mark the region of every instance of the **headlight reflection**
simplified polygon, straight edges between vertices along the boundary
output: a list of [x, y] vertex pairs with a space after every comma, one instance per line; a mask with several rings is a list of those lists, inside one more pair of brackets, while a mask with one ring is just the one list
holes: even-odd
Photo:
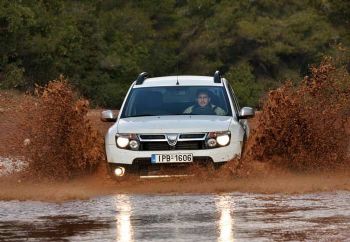
[[217, 202], [216, 203], [217, 208], [220, 213], [220, 220], [218, 224], [219, 230], [219, 236], [218, 241], [226, 241], [234, 241], [234, 237], [233, 228], [234, 223], [233, 219], [231, 215], [231, 207], [232, 203], [231, 199], [233, 199], [229, 196], [220, 196]]
[[121, 242], [134, 241], [133, 234], [133, 232], [130, 218], [131, 216], [131, 209], [132, 209], [130, 200], [128, 196], [126, 195], [117, 195], [116, 198], [116, 209], [117, 213], [116, 218], [116, 224], [117, 234], [116, 241]]

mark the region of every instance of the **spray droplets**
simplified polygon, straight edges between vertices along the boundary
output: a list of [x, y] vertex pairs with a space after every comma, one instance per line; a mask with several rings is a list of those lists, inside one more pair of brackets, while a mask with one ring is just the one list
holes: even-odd
[[30, 107], [28, 111], [32, 117], [29, 124], [30, 134], [30, 144], [27, 149], [29, 161], [29, 174], [35, 175], [35, 178], [56, 179], [68, 179], [80, 175], [92, 172], [100, 162], [104, 160], [103, 145], [102, 137], [92, 127], [90, 123], [86, 118], [88, 110], [89, 104], [87, 100], [79, 99], [74, 92], [69, 84], [61, 77], [59, 80], [50, 82], [46, 87], [38, 87], [36, 92], [39, 98], [38, 105]]
[[293, 86], [290, 81], [276, 90], [270, 92], [266, 101], [259, 119], [257, 128], [252, 138], [254, 143], [251, 148], [250, 152], [253, 159], [264, 161], [272, 161], [286, 167], [299, 171], [333, 169], [341, 166], [345, 166], [349, 165], [348, 159], [349, 147], [349, 124], [347, 124], [350, 116], [350, 77], [344, 68], [337, 68], [332, 64], [330, 59], [325, 59], [323, 63], [318, 67], [311, 67], [311, 77], [307, 77], [297, 86]]

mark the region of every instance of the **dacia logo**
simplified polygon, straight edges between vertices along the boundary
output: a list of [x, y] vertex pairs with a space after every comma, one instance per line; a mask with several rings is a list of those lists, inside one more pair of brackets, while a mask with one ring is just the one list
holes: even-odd
[[178, 138], [178, 134], [167, 134], [167, 141], [170, 146], [175, 146], [177, 144]]

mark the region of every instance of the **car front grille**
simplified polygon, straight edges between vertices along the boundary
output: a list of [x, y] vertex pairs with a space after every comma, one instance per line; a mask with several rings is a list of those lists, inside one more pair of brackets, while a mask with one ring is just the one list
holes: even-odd
[[166, 141], [162, 141], [160, 142], [141, 142], [140, 146], [140, 150], [145, 151], [154, 151], [173, 150], [197, 150], [204, 149], [205, 145], [204, 141], [180, 141], [174, 146], [170, 146]]
[[139, 139], [140, 143], [140, 149], [138, 150], [145, 151], [154, 151], [177, 150], [195, 150], [206, 149], [206, 145], [205, 142], [207, 134], [205, 133], [181, 133], [177, 135], [178, 139], [176, 145], [174, 146], [169, 145], [167, 139], [169, 134], [138, 134]]

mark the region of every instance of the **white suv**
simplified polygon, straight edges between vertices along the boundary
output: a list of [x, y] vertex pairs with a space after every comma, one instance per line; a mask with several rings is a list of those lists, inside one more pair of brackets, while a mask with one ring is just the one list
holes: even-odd
[[148, 78], [147, 73], [141, 73], [131, 86], [122, 105], [118, 117], [114, 117], [111, 110], [102, 111], [101, 120], [115, 122], [108, 131], [105, 138], [105, 145], [108, 164], [115, 176], [121, 176], [135, 172], [139, 175], [146, 175], [161, 169], [176, 166], [187, 166], [191, 163], [221, 165], [236, 157], [240, 157], [243, 149], [244, 143], [249, 134], [247, 119], [254, 116], [254, 110], [248, 107], [240, 108], [236, 97], [227, 80], [221, 77], [220, 72], [216, 70], [214, 77], [206, 76], [172, 76]]

